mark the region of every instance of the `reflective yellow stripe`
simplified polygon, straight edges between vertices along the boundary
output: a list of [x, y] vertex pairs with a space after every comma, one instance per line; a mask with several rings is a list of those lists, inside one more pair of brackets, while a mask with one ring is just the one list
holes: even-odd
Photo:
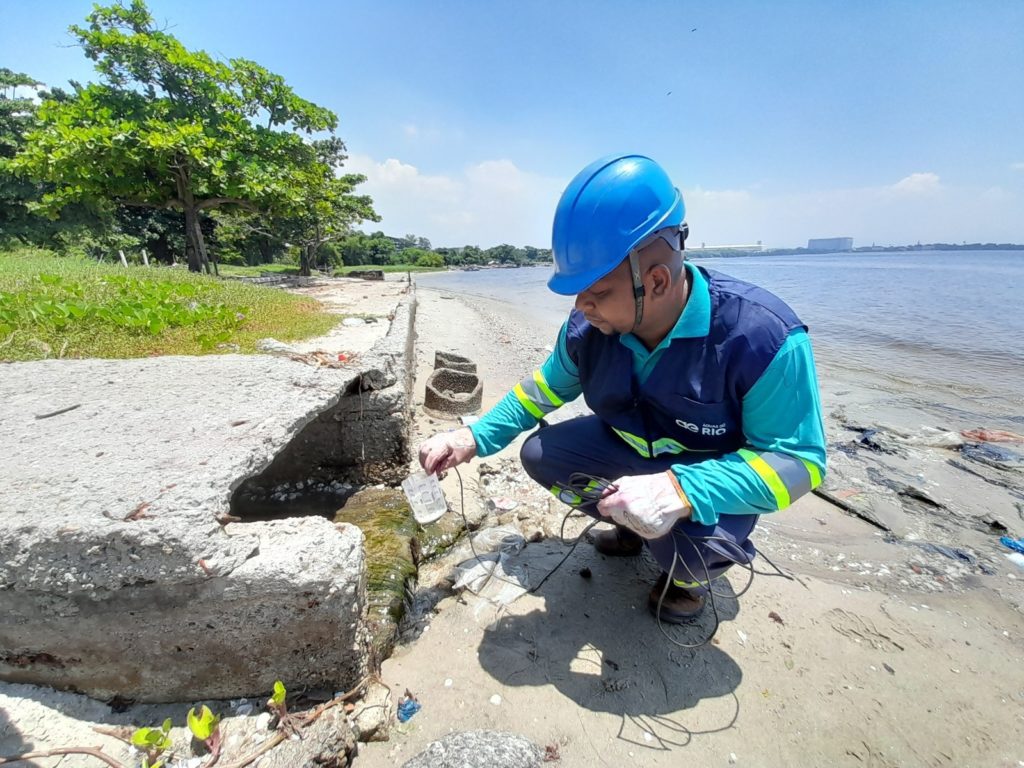
[[683, 588], [692, 588], [704, 586], [703, 582], [687, 582], [683, 581], [673, 578], [673, 582], [675, 586]]
[[579, 505], [583, 501], [581, 497], [569, 489], [563, 489], [556, 485], [549, 489], [551, 493], [562, 502], [572, 505]]
[[765, 483], [774, 495], [778, 509], [782, 509], [790, 505], [790, 493], [776, 471], [758, 454], [747, 449], [741, 449], [737, 451]]
[[[574, 506], [580, 505], [584, 502], [584, 498], [570, 489], [565, 488], [555, 485], [550, 488], [550, 492], [561, 501], [567, 504]], [[602, 489], [602, 482], [598, 480], [590, 480], [583, 489], [583, 492], [588, 494], [588, 500], [593, 501], [598, 494], [593, 493]]]
[[529, 413], [539, 420], [544, 418], [544, 413], [533, 403], [524, 390], [521, 384], [517, 384], [513, 389], [513, 391], [519, 401]]
[[549, 387], [543, 375], [539, 369], [538, 369], [533, 372], [534, 380], [539, 388], [555, 407], [561, 407], [564, 403]]
[[821, 472], [817, 465], [805, 459], [801, 459], [807, 470], [811, 480], [810, 487], [812, 490], [820, 485], [822, 481], [822, 477]]
[[613, 427], [613, 431], [617, 434], [644, 458], [650, 458], [646, 442], [643, 438]]
[[722, 453], [714, 449], [697, 449], [689, 448], [676, 440], [669, 438], [661, 438], [653, 442], [654, 456], [656, 457], [663, 454], [678, 454], [686, 452], [695, 453]]
[[663, 454], [678, 454], [683, 452], [687, 449], [679, 442], [669, 438], [663, 438], [653, 442], [654, 456], [656, 457]]

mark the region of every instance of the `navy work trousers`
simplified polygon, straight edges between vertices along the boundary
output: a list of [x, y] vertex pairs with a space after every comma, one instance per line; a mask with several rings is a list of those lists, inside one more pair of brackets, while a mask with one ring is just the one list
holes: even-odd
[[[620, 438], [597, 416], [585, 416], [551, 425], [544, 425], [528, 438], [521, 450], [521, 461], [529, 476], [556, 495], [569, 487], [572, 473], [584, 473], [612, 481], [626, 475], [652, 474], [666, 470], [680, 461], [680, 457], [671, 455], [648, 459], [640, 456]], [[717, 525], [710, 526], [689, 520], [679, 520], [670, 533], [658, 539], [644, 541], [661, 568], [681, 586], [703, 589], [709, 578], [713, 580], [733, 565], [750, 563], [757, 552], [749, 538], [759, 515], [723, 514]], [[581, 504], [580, 509], [595, 518], [611, 522], [597, 513], [595, 504]]]

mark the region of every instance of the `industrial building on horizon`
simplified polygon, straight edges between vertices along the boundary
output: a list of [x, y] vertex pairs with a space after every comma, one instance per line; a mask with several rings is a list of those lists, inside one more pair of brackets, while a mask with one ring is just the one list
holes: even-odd
[[807, 250], [835, 252], [848, 251], [853, 251], [853, 237], [834, 237], [828, 238], [808, 239]]

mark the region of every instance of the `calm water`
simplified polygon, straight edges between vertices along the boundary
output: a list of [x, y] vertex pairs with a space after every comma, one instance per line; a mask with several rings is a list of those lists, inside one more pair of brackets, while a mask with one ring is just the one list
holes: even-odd
[[[920, 391], [922, 397], [962, 410], [965, 418], [987, 424], [1020, 424], [1024, 417], [1024, 251], [935, 251], [909, 253], [696, 259], [699, 264], [763, 286], [787, 301], [810, 327], [820, 364], [826, 377], [858, 376], [888, 388]], [[520, 308], [527, 306], [557, 329], [572, 301], [552, 294], [545, 287], [549, 266], [508, 270], [488, 270], [420, 275], [421, 285], [510, 302]]]

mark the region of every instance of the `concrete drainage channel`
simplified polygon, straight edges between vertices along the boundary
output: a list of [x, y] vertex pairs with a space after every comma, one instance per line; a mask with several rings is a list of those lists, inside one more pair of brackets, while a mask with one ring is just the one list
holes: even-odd
[[[322, 368], [268, 355], [104, 361], [48, 361], [7, 366], [0, 405], [0, 443], [14, 446], [0, 490], [0, 678], [76, 691], [101, 699], [170, 702], [266, 695], [277, 678], [293, 689], [344, 690], [357, 683], [390, 649], [407, 579], [414, 574], [418, 555], [445, 547], [455, 535], [440, 528], [416, 531], [398, 484], [408, 471], [414, 299], [401, 302], [386, 338], [354, 368]], [[76, 408], [40, 422], [32, 417], [70, 403]], [[203, 382], [201, 397], [189, 387], [168, 387], [165, 382]], [[68, 455], [67, 435], [88, 449]]]

